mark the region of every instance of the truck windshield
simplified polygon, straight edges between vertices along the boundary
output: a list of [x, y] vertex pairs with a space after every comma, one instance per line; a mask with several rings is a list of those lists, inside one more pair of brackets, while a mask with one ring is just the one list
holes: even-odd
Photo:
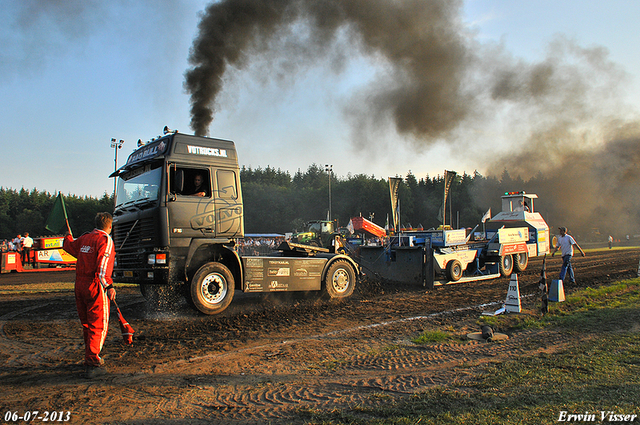
[[162, 174], [162, 166], [153, 167], [150, 165], [146, 165], [122, 174], [119, 177], [117, 186], [116, 203], [116, 209], [126, 204], [134, 205], [156, 201], [158, 198]]

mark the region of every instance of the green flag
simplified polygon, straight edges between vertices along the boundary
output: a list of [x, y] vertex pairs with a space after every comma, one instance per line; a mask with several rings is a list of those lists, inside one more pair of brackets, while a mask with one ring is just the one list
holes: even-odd
[[50, 214], [46, 221], [45, 228], [50, 231], [54, 233], [60, 233], [67, 225], [67, 214], [62, 194], [59, 192], [52, 209]]

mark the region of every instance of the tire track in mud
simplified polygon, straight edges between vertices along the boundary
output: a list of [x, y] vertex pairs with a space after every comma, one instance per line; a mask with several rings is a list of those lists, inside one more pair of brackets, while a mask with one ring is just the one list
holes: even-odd
[[[376, 394], [392, 393], [406, 395], [435, 386], [451, 385], [469, 379], [468, 367], [502, 360], [514, 356], [522, 355], [532, 350], [524, 347], [536, 346], [537, 333], [523, 332], [508, 340], [491, 344], [476, 342], [441, 344], [425, 347], [417, 346], [407, 341], [400, 342], [405, 346], [389, 350], [384, 347], [399, 343], [386, 337], [378, 338], [378, 334], [404, 335], [444, 316], [455, 316], [463, 314], [478, 314], [488, 307], [500, 305], [501, 301], [474, 306], [462, 307], [454, 310], [363, 325], [305, 337], [266, 344], [166, 363], [153, 369], [152, 374], [175, 373], [181, 374], [194, 369], [206, 370], [205, 364], [216, 363], [215, 370], [234, 371], [234, 366], [225, 363], [230, 362], [238, 363], [238, 356], [245, 356], [244, 373], [235, 368], [236, 374], [216, 375], [214, 370], [205, 381], [215, 380], [216, 384], [202, 385], [202, 379], [194, 379], [198, 388], [197, 396], [181, 396], [180, 409], [189, 416], [242, 423], [246, 421], [268, 421], [292, 417], [298, 409], [330, 409], [339, 406], [357, 405], [370, 402]], [[293, 351], [314, 350], [316, 345], [325, 350], [328, 365], [316, 365], [288, 358], [286, 350]], [[352, 355], [341, 357], [335, 345], [341, 345], [347, 334], [357, 334], [356, 340], [377, 340], [376, 348], [366, 347], [368, 353], [356, 353], [360, 348], [350, 347]], [[546, 335], [545, 342], [551, 347], [563, 345], [563, 337]], [[282, 361], [281, 373], [273, 373], [274, 368], [271, 364], [264, 370], [262, 364], [270, 361]], [[536, 294], [526, 294], [521, 298], [529, 298]]]
[[[246, 311], [255, 304], [239, 304], [237, 310], [224, 317], [207, 320], [189, 315], [172, 320], [150, 319], [136, 306], [125, 313], [139, 320], [139, 335], [147, 335], [146, 341], [125, 350], [113, 350], [109, 359], [110, 375], [99, 381], [89, 382], [57, 365], [80, 360], [82, 351], [81, 331], [68, 325], [77, 321], [72, 296], [56, 295], [45, 299], [33, 297], [9, 297], [1, 306], [15, 311], [0, 315], [0, 371], [10, 405], [42, 409], [69, 408], [81, 422], [146, 423], [302, 423], [300, 412], [319, 410], [328, 411], [338, 407], [369, 406], [437, 386], [466, 385], [486, 366], [506, 359], [558, 350], [575, 343], [571, 336], [535, 331], [518, 332], [506, 341], [488, 344], [474, 341], [461, 344], [449, 343], [424, 347], [415, 345], [407, 340], [427, 328], [440, 328], [451, 325], [458, 331], [473, 323], [482, 310], [479, 306], [453, 310], [456, 306], [498, 300], [495, 304], [485, 304], [487, 310], [505, 300], [507, 282], [502, 281], [464, 286], [441, 287], [433, 291], [386, 287], [361, 294], [351, 302], [328, 307], [293, 303], [263, 311], [257, 303], [255, 315]], [[580, 284], [601, 283], [624, 273], [635, 275], [638, 265], [636, 249], [625, 261], [620, 254], [577, 257], [574, 265]], [[523, 299], [536, 294], [540, 263], [532, 262], [529, 271], [521, 275], [520, 288]], [[553, 279], [561, 267], [558, 256], [552, 261], [547, 261], [547, 278]], [[140, 294], [122, 291], [122, 301], [129, 299], [132, 305], [140, 302]], [[120, 340], [119, 329], [111, 322], [110, 333], [113, 341]], [[223, 332], [227, 335], [222, 339], [207, 339], [207, 332]], [[20, 351], [27, 356], [23, 364]], [[527, 302], [538, 301], [532, 296]]]
[[[75, 310], [75, 304], [62, 310], [57, 310], [57, 319], [49, 321], [37, 322], [39, 326], [45, 328], [46, 332], [40, 332], [36, 335], [31, 335], [27, 338], [13, 338], [8, 335], [6, 330], [7, 324], [11, 322], [12, 327], [22, 322], [14, 319], [25, 316], [34, 311], [43, 311], [52, 306], [59, 308], [56, 303], [49, 301], [42, 301], [10, 312], [0, 316], [0, 356], [2, 369], [0, 371], [33, 367], [41, 367], [45, 365], [53, 367], [63, 364], [63, 367], [73, 365], [80, 361], [76, 354], [83, 351], [82, 329]], [[33, 327], [35, 322], [29, 324], [25, 327]], [[113, 328], [113, 323], [110, 323], [110, 332]]]
[[[218, 384], [199, 386], [197, 404], [187, 396], [180, 404], [188, 405], [194, 416], [235, 422], [252, 421], [266, 421], [291, 417], [300, 409], [313, 409], [326, 410], [331, 408], [358, 405], [371, 402], [371, 398], [381, 394], [409, 395], [431, 387], [463, 383], [474, 376], [470, 369], [539, 351], [540, 332], [526, 331], [517, 334], [508, 340], [494, 343], [477, 342], [441, 344], [427, 347], [404, 347], [373, 354], [357, 354], [341, 360], [338, 365], [324, 376], [311, 376], [300, 380], [300, 371], [291, 374], [299, 378], [289, 381], [287, 376], [275, 377], [256, 373], [245, 378], [228, 376], [215, 378]], [[545, 332], [545, 351], [556, 351], [570, 343], [565, 335]], [[307, 365], [299, 365], [303, 370]]]
[[31, 341], [33, 342], [26, 342], [9, 338], [5, 330], [6, 322], [15, 317], [21, 316], [33, 310], [43, 309], [49, 305], [49, 302], [44, 302], [17, 310], [0, 316], [0, 354], [2, 357], [3, 368], [19, 368], [40, 365], [64, 357], [68, 350], [57, 347], [52, 349], [46, 349], [46, 342], [39, 338]]

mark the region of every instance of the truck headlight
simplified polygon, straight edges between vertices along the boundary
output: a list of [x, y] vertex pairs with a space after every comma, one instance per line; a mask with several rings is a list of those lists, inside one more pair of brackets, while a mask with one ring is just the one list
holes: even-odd
[[154, 254], [149, 254], [148, 257], [148, 264], [151, 265], [159, 264], [166, 265], [167, 263], [167, 254], [165, 253], [158, 253]]

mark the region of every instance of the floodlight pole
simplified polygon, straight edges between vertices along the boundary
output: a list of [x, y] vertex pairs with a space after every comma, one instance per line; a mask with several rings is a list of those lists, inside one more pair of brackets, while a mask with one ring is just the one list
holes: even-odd
[[[114, 148], [114, 172], [118, 171], [117, 170], [117, 165], [118, 149], [122, 148], [123, 143], [124, 145], [124, 140], [119, 140], [118, 142], [115, 138], [111, 138], [111, 148]], [[116, 192], [117, 176], [114, 176], [114, 189], [113, 193], [114, 199], [114, 203], [115, 205], [116, 196]]]
[[329, 214], [328, 219], [331, 220], [332, 218], [332, 208], [331, 189], [332, 169], [333, 165], [325, 164], [325, 170], [328, 174], [329, 180], [328, 184], [329, 194]]

